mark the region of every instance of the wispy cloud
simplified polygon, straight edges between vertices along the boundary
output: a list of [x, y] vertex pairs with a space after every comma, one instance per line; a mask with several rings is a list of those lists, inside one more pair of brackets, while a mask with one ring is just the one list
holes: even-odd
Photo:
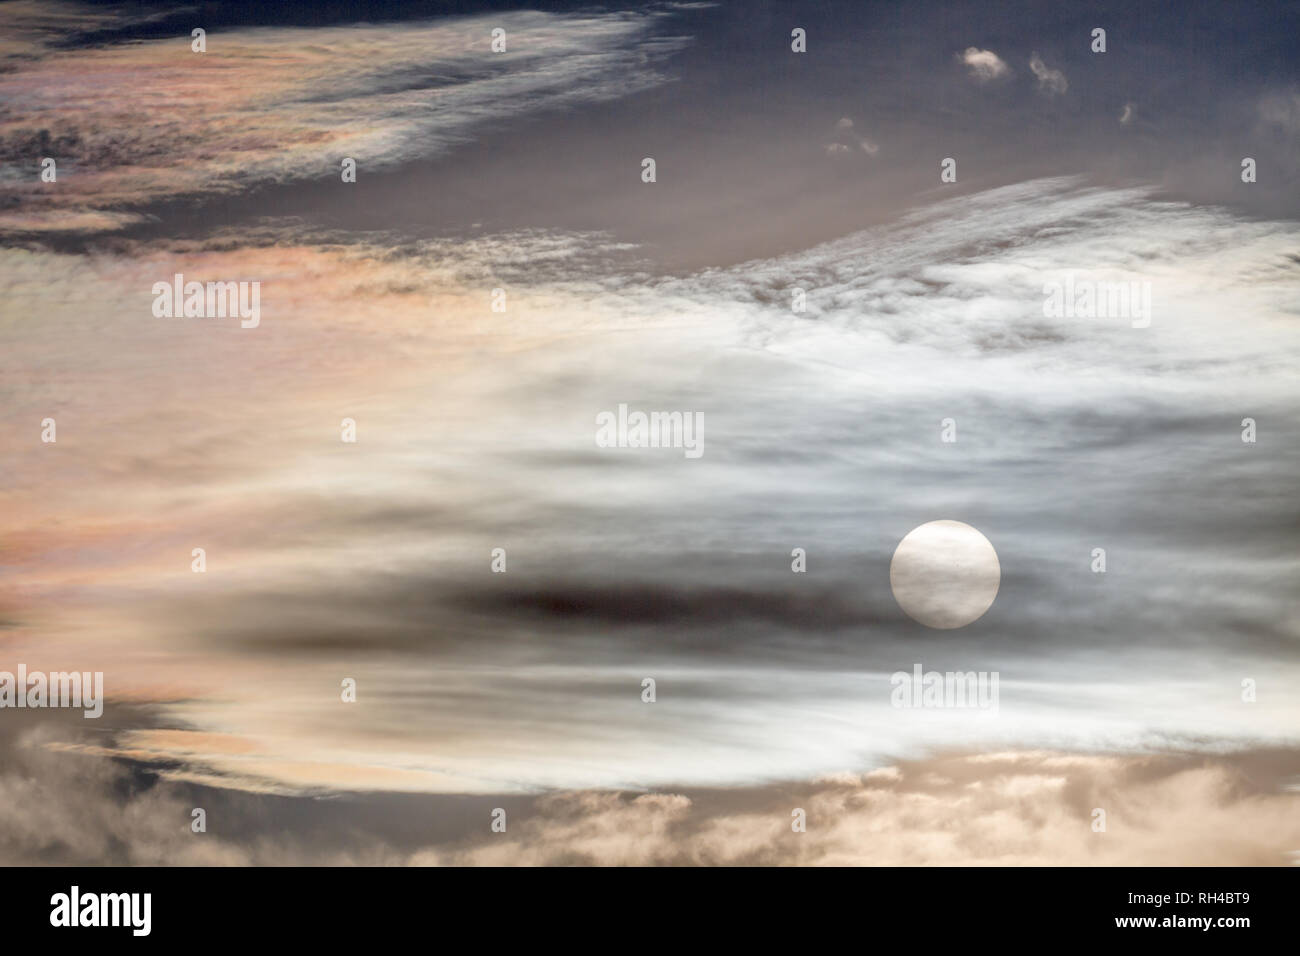
[[[428, 158], [466, 140], [474, 127], [623, 96], [667, 80], [657, 66], [685, 41], [653, 38], [649, 31], [659, 15], [630, 13], [572, 16], [519, 12], [421, 23], [212, 31], [206, 53], [191, 52], [188, 36], [72, 50], [42, 44], [40, 31], [27, 30], [27, 57], [13, 57], [10, 71], [0, 74], [0, 97], [10, 105], [0, 122], [0, 194], [5, 200], [0, 229], [18, 232], [107, 230], [138, 220], [122, 208], [184, 195], [231, 192], [259, 184], [340, 174], [342, 158], [356, 159], [362, 174], [422, 157]], [[39, 159], [49, 156], [58, 162], [58, 183], [40, 183]], [[507, 30], [508, 52], [494, 54], [489, 47], [492, 28]], [[0, 24], [20, 13], [0, 6]]]
[[1260, 99], [1257, 109], [1260, 120], [1265, 125], [1282, 131], [1291, 136], [1300, 135], [1300, 91], [1295, 90], [1269, 92]]
[[[1294, 610], [1300, 233], [1286, 186], [1298, 111], [1292, 75], [1249, 80], [1177, 43], [1101, 63], [1063, 125], [1044, 112], [1070, 85], [1035, 52], [1027, 72], [974, 45], [971, 17], [926, 17], [912, 30], [868, 3], [838, 6], [836, 30], [895, 41], [889, 56], [861, 59], [862, 44], [821, 42], [805, 57], [772, 40], [786, 72], [774, 97], [770, 63], [723, 29], [677, 30], [745, 14], [728, 5], [664, 4], [645, 12], [511, 13], [374, 25], [210, 29], [201, 55], [175, 20], [24, 0], [0, 5], [0, 447], [0, 656], [8, 666], [104, 670], [108, 708], [96, 729], [39, 715], [0, 720], [0, 858], [21, 862], [1041, 863], [1260, 863], [1293, 849], [1300, 626]], [[987, 616], [951, 636], [919, 631], [889, 591], [891, 550], [914, 526], [942, 517], [972, 522], [996, 546], [1003, 578]], [[627, 401], [707, 416], [710, 449], [701, 461], [597, 448], [594, 416]], [[894, 709], [890, 673], [919, 666], [1001, 673], [998, 713]], [[261, 324], [155, 317], [151, 288], [174, 276], [261, 282]], [[1048, 310], [1049, 287], [1143, 286], [1145, 322]], [[1020, 51], [1047, 35], [1031, 13], [995, 42]], [[184, 831], [196, 804], [229, 812], [205, 842]], [[1282, 62], [1283, 42], [1244, 28], [1257, 62]], [[510, 835], [487, 836], [484, 802], [511, 806]], [[1249, 140], [1261, 181], [1238, 183], [1235, 152]], [[932, 164], [961, 156], [961, 184], [939, 184]], [[1226, 160], [1200, 149], [1213, 107]], [[428, 836], [429, 820], [468, 809], [449, 832]], [[659, 157], [658, 183], [636, 177], [643, 155]], [[358, 160], [359, 184], [338, 182], [342, 158]], [[1258, 214], [1193, 201], [1225, 194]], [[808, 810], [808, 834], [789, 831], [791, 807]], [[493, 548], [509, 550], [509, 574], [489, 569]], [[58, 160], [57, 183], [37, 178], [43, 156]], [[1184, 192], [1186, 155], [1207, 171]], [[1088, 826], [1094, 806], [1109, 812], [1106, 836]], [[1245, 417], [1259, 422], [1258, 444], [1238, 438]], [[807, 573], [791, 574], [791, 549], [807, 550]], [[58, 443], [40, 441], [45, 417], [58, 418]], [[1107, 573], [1088, 569], [1096, 547], [1110, 552]], [[358, 705], [340, 700], [342, 679], [357, 681]], [[207, 571], [190, 571], [193, 547], [207, 549]], [[1092, 167], [1096, 178], [1032, 178]], [[825, 95], [841, 71], [853, 95]], [[960, 442], [938, 440], [950, 415]]]
[[1037, 52], [1033, 52], [1029, 64], [1031, 70], [1037, 79], [1039, 90], [1049, 95], [1057, 95], [1065, 93], [1068, 89], [1068, 82], [1064, 73], [1058, 69], [1048, 68]]
[[[924, 207], [901, 222], [787, 256], [677, 276], [645, 276], [600, 237], [560, 233], [486, 236], [471, 242], [307, 241], [298, 227], [268, 225], [256, 244], [149, 242], [88, 256], [6, 249], [2, 295], [14, 308], [0, 367], [18, 413], [0, 427], [6, 448], [30, 447], [45, 413], [59, 416], [60, 444], [9, 468], [4, 603], [32, 668], [74, 659], [107, 671], [109, 701], [159, 699], [164, 725], [121, 740], [125, 753], [252, 789], [378, 788], [476, 791], [683, 781], [724, 783], [845, 768], [870, 755], [996, 734], [1010, 744], [1139, 747], [1183, 732], [1241, 740], [1286, 736], [1295, 706], [1274, 693], [1247, 707], [1233, 692], [1261, 661], [1296, 639], [1294, 624], [1271, 613], [1295, 571], [1271, 470], [1293, 453], [1289, 397], [1299, 346], [1294, 334], [1296, 226], [1049, 179]], [[900, 724], [889, 708], [887, 675], [917, 659], [886, 582], [890, 550], [913, 525], [943, 515], [971, 519], [995, 542], [1007, 577], [985, 628], [962, 634], [963, 653], [1005, 672], [1004, 702], [996, 725], [959, 718]], [[631, 394], [708, 412], [715, 444], [697, 472], [672, 466], [673, 496], [664, 496], [665, 461], [599, 455], [591, 437], [594, 413]], [[150, 284], [174, 273], [263, 279], [263, 322], [256, 331], [150, 315]], [[1156, 314], [1151, 326], [1044, 315], [1044, 283], [1068, 277], [1152, 282]], [[1098, 605], [1083, 560], [1098, 541], [1124, 556]], [[961, 482], [935, 436], [941, 410], [952, 408], [963, 425]], [[1232, 454], [1237, 421], [1250, 412], [1267, 424], [1267, 455]], [[1249, 528], [1256, 548], [1225, 559], [1193, 542]], [[817, 563], [814, 591], [790, 575], [782, 556], [807, 541]], [[644, 713], [635, 691], [648, 673], [676, 689]], [[340, 677], [357, 677], [368, 706], [351, 712], [337, 700]], [[1059, 524], [1059, 501], [1087, 502], [1082, 530]], [[490, 575], [486, 555], [498, 544], [512, 550], [510, 574]], [[338, 442], [342, 416], [359, 420], [359, 446]], [[487, 296], [504, 282], [511, 310], [491, 314]], [[711, 737], [683, 750], [672, 742], [704, 723]], [[209, 573], [189, 572], [193, 546], [208, 547]], [[1214, 495], [1225, 480], [1255, 488], [1248, 497]], [[807, 291], [806, 313], [789, 309], [795, 285]], [[547, 661], [535, 660], [536, 635], [546, 634]], [[1279, 680], [1293, 665], [1274, 659], [1267, 670]], [[790, 486], [817, 492], [791, 505]], [[775, 516], [755, 531], [753, 508]], [[742, 627], [745, 662], [731, 656]], [[713, 368], [705, 389], [692, 370]], [[1236, 634], [1229, 658], [1218, 635]]]

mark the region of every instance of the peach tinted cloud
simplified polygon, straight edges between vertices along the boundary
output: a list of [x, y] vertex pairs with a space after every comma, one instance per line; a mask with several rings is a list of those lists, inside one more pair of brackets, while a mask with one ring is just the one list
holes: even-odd
[[[23, 232], [114, 230], [142, 220], [143, 215], [126, 208], [186, 195], [233, 193], [258, 184], [339, 174], [343, 157], [355, 159], [363, 173], [437, 154], [468, 139], [472, 126], [619, 97], [664, 81], [655, 64], [675, 46], [670, 41], [646, 45], [653, 14], [565, 16], [528, 12], [389, 25], [245, 29], [209, 32], [206, 53], [192, 52], [188, 35], [94, 48], [46, 47], [36, 13], [0, 8], [0, 28], [23, 26], [8, 50], [10, 71], [0, 74], [0, 100], [8, 104], [0, 123], [0, 197], [5, 201], [0, 230]], [[491, 29], [506, 29], [509, 51], [495, 55], [489, 48]], [[57, 160], [58, 182], [42, 183], [38, 176], [44, 156]]]
[[[1178, 755], [1114, 756], [1038, 751], [1010, 751], [980, 755], [955, 755], [911, 761], [863, 774], [847, 774], [755, 793], [723, 792], [695, 798], [672, 794], [569, 793], [546, 798], [541, 814], [514, 822], [507, 838], [481, 841], [467, 848], [415, 856], [414, 863], [555, 865], [1073, 865], [1281, 865], [1300, 839], [1297, 795], [1283, 791], [1281, 781], [1298, 766], [1295, 752], [1210, 756]], [[806, 810], [807, 832], [792, 832], [791, 810]], [[1093, 832], [1093, 808], [1106, 810], [1106, 832]]]

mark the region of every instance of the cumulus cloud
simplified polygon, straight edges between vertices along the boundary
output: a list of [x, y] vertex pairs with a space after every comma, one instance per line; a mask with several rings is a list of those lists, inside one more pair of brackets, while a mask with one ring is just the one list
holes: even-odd
[[971, 78], [982, 83], [1003, 77], [1010, 73], [1010, 68], [997, 54], [989, 50], [984, 50], [973, 46], [968, 48], [962, 53], [957, 58], [969, 68], [969, 74]]
[[[655, 792], [568, 790], [529, 796], [489, 794], [478, 797], [362, 794], [327, 801], [226, 789], [221, 780], [148, 772], [130, 759], [105, 759], [90, 748], [59, 747], [54, 741], [76, 731], [29, 715], [0, 738], [0, 864], [121, 865], [1003, 865], [1282, 865], [1300, 848], [1300, 794], [1284, 785], [1300, 766], [1300, 753], [1287, 749], [1254, 749], [1225, 754], [1185, 752], [1124, 756], [1058, 751], [987, 751], [926, 757], [810, 779], [730, 789], [677, 788]], [[486, 824], [491, 807], [508, 809], [508, 832], [491, 835]], [[197, 835], [190, 828], [196, 806], [205, 809], [208, 831]], [[804, 810], [806, 833], [791, 830], [794, 809]], [[1105, 832], [1093, 831], [1094, 809], [1105, 810]]]
[[1030, 68], [1038, 80], [1038, 89], [1049, 95], [1056, 95], [1065, 93], [1069, 87], [1067, 79], [1062, 71], [1047, 67], [1037, 52], [1033, 52], [1029, 64]]
[[[411, 862], [500, 865], [1030, 865], [1120, 866], [1281, 865], [1300, 841], [1297, 796], [1280, 791], [1277, 780], [1297, 760], [1293, 751], [1229, 757], [1156, 756], [1122, 757], [1044, 752], [1006, 752], [925, 759], [862, 775], [851, 774], [729, 797], [725, 795], [574, 793], [545, 798], [533, 816], [513, 821], [507, 836], [448, 851], [418, 852]], [[793, 808], [805, 810], [808, 831], [795, 834], [791, 825]], [[1093, 831], [1094, 809], [1105, 810], [1105, 832]]]

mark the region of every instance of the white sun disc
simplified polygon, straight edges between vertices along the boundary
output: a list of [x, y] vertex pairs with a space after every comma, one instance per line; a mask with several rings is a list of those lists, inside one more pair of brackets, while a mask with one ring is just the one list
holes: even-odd
[[890, 585], [898, 604], [908, 616], [931, 628], [952, 629], [967, 625], [981, 617], [993, 603], [1000, 587], [1001, 569], [997, 554], [989, 540], [974, 527], [955, 520], [939, 520], [920, 525], [907, 534], [897, 546], [890, 565]]

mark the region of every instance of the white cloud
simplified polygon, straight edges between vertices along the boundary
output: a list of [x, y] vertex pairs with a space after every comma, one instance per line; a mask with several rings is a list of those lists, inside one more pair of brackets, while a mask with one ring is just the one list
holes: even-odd
[[835, 126], [840, 138], [835, 142], [826, 144], [825, 148], [828, 155], [844, 155], [856, 148], [869, 156], [874, 156], [878, 154], [880, 148], [878, 144], [854, 132], [854, 121], [848, 117], [842, 117]]
[[985, 82], [1005, 76], [1010, 73], [1010, 67], [993, 51], [980, 49], [972, 46], [966, 49], [963, 53], [958, 55], [958, 59], [970, 69], [970, 76], [980, 82]]

